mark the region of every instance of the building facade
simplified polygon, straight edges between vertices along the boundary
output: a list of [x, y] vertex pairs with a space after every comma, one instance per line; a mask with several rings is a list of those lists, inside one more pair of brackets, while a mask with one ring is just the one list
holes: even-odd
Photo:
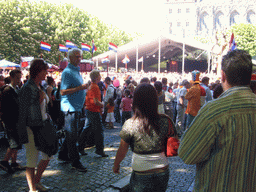
[[216, 31], [222, 31], [230, 28], [232, 25], [242, 23], [256, 24], [256, 0], [214, 0], [216, 1], [208, 0], [166, 0], [165, 5], [166, 3], [167, 22], [169, 26], [169, 33], [176, 36], [184, 36], [188, 37], [193, 36], [209, 37], [214, 35]]

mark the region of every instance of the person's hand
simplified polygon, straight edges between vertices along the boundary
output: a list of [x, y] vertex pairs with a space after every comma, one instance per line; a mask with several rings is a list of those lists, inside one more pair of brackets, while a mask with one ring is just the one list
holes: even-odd
[[120, 173], [119, 169], [120, 171], [120, 165], [114, 165], [113, 168], [113, 172], [119, 174]]
[[88, 84], [82, 84], [81, 87], [82, 91], [83, 90], [88, 88]]

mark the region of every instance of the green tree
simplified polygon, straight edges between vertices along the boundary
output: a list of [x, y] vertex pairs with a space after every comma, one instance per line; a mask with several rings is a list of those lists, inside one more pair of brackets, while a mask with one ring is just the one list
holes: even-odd
[[[97, 55], [109, 50], [108, 49], [108, 44], [110, 41], [120, 46], [129, 42], [132, 41], [132, 37], [128, 34], [113, 27], [105, 24], [97, 18], [92, 16], [70, 4], [59, 5], [43, 2], [38, 3], [25, 0], [2, 0], [0, 3], [1, 10], [0, 11], [0, 57], [15, 62], [19, 62], [21, 56], [27, 56], [40, 57], [43, 53], [43, 58], [50, 63], [58, 64], [59, 58], [64, 58], [64, 53], [59, 51], [59, 44], [65, 44], [66, 40], [70, 40], [80, 48], [82, 42], [91, 45], [93, 39], [98, 49], [93, 55]], [[40, 49], [40, 41], [48, 42], [51, 46], [51, 50], [50, 52]], [[88, 59], [92, 57], [89, 52], [84, 52], [84, 58]]]

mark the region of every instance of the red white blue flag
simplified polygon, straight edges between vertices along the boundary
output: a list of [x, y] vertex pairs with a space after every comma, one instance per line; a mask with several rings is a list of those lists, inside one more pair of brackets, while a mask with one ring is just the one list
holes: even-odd
[[68, 52], [68, 48], [65, 46], [61, 44], [59, 44], [59, 51], [64, 52]]
[[110, 42], [109, 43], [109, 50], [111, 50], [115, 52], [117, 52], [118, 47], [114, 44]]
[[235, 42], [234, 33], [232, 33], [231, 36], [229, 44], [229, 51], [232, 51], [236, 49], [237, 48], [237, 44]]
[[106, 57], [102, 59], [102, 63], [105, 63], [110, 62], [109, 57], [110, 56], [106, 56]]
[[97, 52], [97, 48], [94, 43], [94, 40], [92, 40], [92, 55], [96, 50]]
[[81, 43], [81, 47], [82, 51], [86, 51], [90, 52], [91, 46], [87, 44]]
[[125, 54], [125, 57], [122, 61], [122, 63], [126, 64], [130, 62], [130, 60], [127, 54]]
[[41, 41], [41, 49], [48, 51], [51, 51], [51, 45], [45, 42]]
[[66, 47], [71, 48], [77, 48], [77, 46], [72, 42], [68, 40], [66, 40]]

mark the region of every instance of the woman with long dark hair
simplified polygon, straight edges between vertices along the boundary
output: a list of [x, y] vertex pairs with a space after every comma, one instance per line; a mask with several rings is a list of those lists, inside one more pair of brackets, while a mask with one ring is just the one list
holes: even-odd
[[120, 168], [120, 164], [125, 157], [129, 147], [130, 146], [133, 152], [132, 163], [132, 168], [133, 170], [130, 181], [130, 190], [138, 192], [143, 191], [164, 191], [166, 190], [169, 178], [169, 164], [164, 152], [165, 150], [165, 141], [168, 136], [170, 128], [170, 122], [172, 123], [171, 119], [164, 115], [158, 115], [158, 98], [156, 90], [151, 84], [142, 83], [135, 89], [132, 108], [133, 108], [134, 113], [133, 117], [127, 120], [123, 126], [120, 134], [121, 140], [119, 148], [117, 152], [113, 168], [113, 173], [119, 173]]

